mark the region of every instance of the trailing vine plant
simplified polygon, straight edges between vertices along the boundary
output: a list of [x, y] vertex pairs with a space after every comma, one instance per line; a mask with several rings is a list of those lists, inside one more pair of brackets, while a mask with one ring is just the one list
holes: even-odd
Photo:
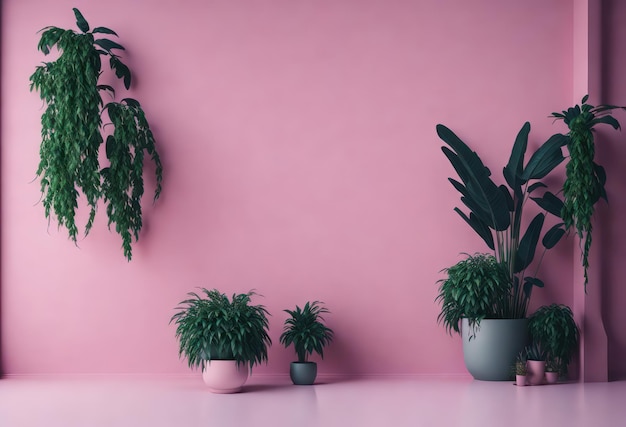
[[620, 130], [620, 124], [614, 117], [610, 116], [612, 110], [625, 107], [609, 105], [602, 105], [594, 106], [587, 103], [589, 95], [582, 97], [581, 105], [576, 105], [565, 110], [560, 113], [554, 112], [551, 116], [558, 120], [563, 120], [569, 129], [567, 144], [569, 159], [566, 165], [566, 179], [563, 186], [564, 203], [561, 212], [561, 216], [567, 229], [574, 227], [582, 243], [582, 265], [584, 269], [584, 284], [585, 290], [588, 282], [589, 253], [592, 242], [592, 232], [593, 228], [591, 220], [595, 209], [595, 205], [601, 198], [608, 202], [605, 188], [606, 178], [606, 173], [603, 167], [594, 161], [595, 149], [593, 130], [597, 124], [608, 124], [616, 130]]
[[[81, 191], [90, 209], [84, 232], [86, 236], [92, 227], [99, 199], [105, 202], [109, 228], [115, 223], [115, 231], [120, 234], [125, 258], [132, 259], [132, 240], [137, 241], [142, 227], [142, 211], [140, 202], [144, 192], [143, 173], [144, 153], [148, 153], [155, 165], [156, 185], [154, 200], [158, 199], [161, 191], [162, 167], [155, 145], [155, 140], [140, 103], [130, 97], [104, 105], [101, 94], [106, 91], [114, 98], [114, 87], [99, 82], [102, 71], [102, 60], [108, 58], [109, 65], [128, 91], [131, 84], [131, 72], [116, 52], [125, 47], [107, 38], [95, 38], [102, 34], [119, 37], [112, 29], [101, 27], [91, 28], [78, 9], [73, 8], [79, 32], [55, 27], [44, 28], [37, 48], [47, 56], [55, 46], [59, 53], [57, 60], [39, 65], [30, 77], [30, 90], [36, 90], [46, 105], [41, 118], [42, 127], [39, 165], [36, 173], [41, 179], [42, 202], [48, 219], [53, 211], [59, 226], [67, 228], [70, 239], [76, 243], [78, 230], [75, 220]], [[105, 111], [114, 130], [106, 138], [105, 150], [109, 165], [101, 168], [99, 160], [100, 148], [104, 141], [105, 129], [102, 116]]]

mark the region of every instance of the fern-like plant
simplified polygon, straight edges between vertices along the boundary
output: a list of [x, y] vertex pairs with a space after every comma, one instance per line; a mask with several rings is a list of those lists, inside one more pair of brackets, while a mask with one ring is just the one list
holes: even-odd
[[461, 320], [466, 317], [472, 332], [470, 336], [474, 336], [477, 329], [480, 325], [481, 320], [487, 318], [502, 318], [501, 311], [506, 302], [512, 285], [507, 270], [506, 265], [496, 260], [493, 255], [479, 253], [468, 256], [453, 266], [443, 270], [448, 276], [444, 279], [439, 280], [439, 293], [436, 299], [443, 305], [437, 319], [439, 323], [443, 323], [448, 333], [461, 333]]
[[240, 364], [248, 364], [250, 368], [268, 360], [268, 348], [271, 344], [271, 340], [267, 332], [269, 325], [267, 317], [269, 313], [263, 305], [251, 305], [251, 298], [256, 293], [234, 294], [231, 298], [215, 289], [209, 290], [202, 288], [203, 297], [194, 292], [188, 293], [192, 298], [182, 301], [170, 321], [176, 324], [176, 336], [179, 341], [179, 356], [187, 359], [190, 368], [204, 368], [204, 362], [212, 360], [235, 360]]
[[[148, 153], [156, 167], [156, 185], [154, 201], [161, 195], [162, 165], [155, 146], [155, 140], [139, 102], [131, 98], [104, 104], [102, 97], [103, 91], [115, 95], [113, 87], [100, 82], [103, 59], [107, 59], [116, 76], [122, 80], [126, 89], [130, 89], [131, 73], [116, 51], [125, 50], [123, 46], [107, 38], [95, 38], [101, 35], [118, 36], [112, 29], [101, 27], [91, 28], [78, 9], [73, 8], [79, 32], [55, 27], [44, 28], [37, 48], [47, 56], [55, 46], [60, 54], [57, 59], [39, 66], [30, 77], [30, 89], [38, 92], [46, 107], [41, 119], [42, 137], [37, 175], [41, 178], [41, 190], [46, 219], [50, 219], [51, 213], [55, 215], [59, 226], [68, 229], [69, 238], [76, 243], [78, 231], [75, 219], [80, 193], [84, 194], [90, 213], [83, 232], [87, 235], [92, 227], [99, 200], [105, 201], [109, 228], [115, 223], [115, 230], [121, 235], [124, 255], [130, 262], [132, 256], [132, 241], [138, 239], [142, 224], [141, 198], [144, 192], [143, 175], [144, 152]], [[106, 137], [105, 152], [110, 165], [101, 168], [99, 160], [100, 148], [105, 139], [103, 112], [107, 113], [113, 129]]]
[[625, 107], [609, 105], [601, 105], [595, 106], [587, 104], [588, 94], [582, 98], [581, 105], [576, 105], [565, 110], [560, 113], [554, 112], [551, 116], [558, 120], [563, 120], [569, 129], [567, 144], [569, 159], [566, 166], [566, 179], [563, 186], [564, 203], [561, 213], [564, 222], [567, 229], [573, 226], [582, 243], [582, 265], [584, 269], [584, 283], [585, 289], [588, 282], [589, 253], [592, 242], [592, 233], [593, 229], [591, 220], [594, 213], [596, 203], [602, 198], [608, 200], [605, 188], [606, 178], [606, 173], [603, 167], [595, 162], [594, 127], [599, 124], [608, 124], [616, 130], [620, 130], [620, 124], [614, 117], [610, 116], [612, 110]]
[[307, 302], [302, 309], [297, 304], [295, 310], [283, 310], [291, 316], [285, 320], [283, 332], [280, 337], [280, 342], [286, 347], [293, 344], [297, 355], [298, 361], [302, 363], [308, 361], [308, 356], [315, 352], [323, 358], [323, 348], [332, 341], [334, 334], [332, 330], [323, 323], [324, 319], [322, 315], [330, 312], [318, 301]]

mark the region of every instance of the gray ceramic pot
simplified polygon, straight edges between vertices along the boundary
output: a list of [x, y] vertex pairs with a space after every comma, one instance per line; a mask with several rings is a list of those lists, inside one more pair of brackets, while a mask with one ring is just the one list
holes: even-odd
[[481, 321], [480, 326], [473, 338], [466, 318], [462, 320], [463, 349], [466, 368], [475, 379], [491, 381], [506, 381], [512, 379], [513, 375], [512, 368], [518, 355], [528, 343], [528, 319], [485, 319]]
[[292, 381], [296, 385], [312, 385], [315, 381], [317, 373], [317, 364], [314, 362], [292, 362], [290, 366], [290, 377]]

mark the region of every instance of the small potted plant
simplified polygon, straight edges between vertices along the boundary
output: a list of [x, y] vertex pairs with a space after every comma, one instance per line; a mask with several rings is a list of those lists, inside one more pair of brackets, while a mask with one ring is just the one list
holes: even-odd
[[313, 384], [317, 375], [317, 364], [308, 360], [308, 356], [315, 352], [323, 359], [323, 348], [332, 341], [334, 334], [332, 330], [323, 323], [324, 319], [322, 315], [329, 312], [320, 301], [306, 302], [302, 310], [297, 304], [295, 310], [283, 310], [291, 316], [285, 320], [283, 332], [280, 337], [280, 341], [286, 348], [293, 344], [298, 360], [290, 364], [290, 376], [293, 383], [297, 385], [309, 385]]
[[526, 353], [529, 385], [538, 385], [542, 384], [544, 380], [546, 361], [546, 356], [545, 352], [538, 343], [535, 342], [526, 347]]
[[559, 370], [559, 363], [555, 358], [551, 357], [547, 357], [545, 369], [545, 376], [547, 384], [554, 384], [558, 382]]
[[548, 306], [542, 306], [531, 315], [529, 319], [529, 331], [533, 342], [538, 342], [554, 362], [558, 371], [559, 376], [566, 376], [569, 364], [574, 352], [577, 347], [579, 336], [579, 330], [574, 320], [572, 311], [568, 306], [560, 304], [552, 304]]
[[253, 291], [243, 294], [234, 294], [230, 300], [227, 295], [215, 290], [202, 289], [204, 297], [193, 292], [189, 293], [192, 298], [182, 301], [170, 321], [176, 324], [176, 336], [179, 341], [179, 356], [184, 356], [187, 360], [190, 368], [201, 368], [203, 372], [203, 379], [211, 391], [217, 393], [232, 393], [240, 391], [254, 365], [268, 360], [267, 351], [272, 342], [268, 334], [268, 313], [263, 305], [251, 305], [251, 297], [256, 295]]
[[515, 364], [515, 368], [516, 386], [525, 386], [527, 378], [527, 361], [525, 353], [523, 351], [518, 354]]

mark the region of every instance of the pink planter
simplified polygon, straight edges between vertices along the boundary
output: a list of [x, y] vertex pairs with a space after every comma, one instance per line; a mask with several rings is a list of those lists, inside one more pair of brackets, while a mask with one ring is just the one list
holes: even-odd
[[558, 373], [556, 372], [547, 372], [545, 373], [546, 381], [549, 384], [553, 384], [557, 383], [558, 379]]
[[519, 386], [524, 386], [526, 385], [527, 377], [524, 375], [516, 375], [516, 385]]
[[528, 381], [530, 385], [538, 385], [543, 384], [544, 380], [545, 368], [545, 361], [529, 360], [527, 362], [528, 377]]
[[205, 362], [203, 373], [203, 380], [211, 392], [223, 394], [234, 393], [239, 392], [246, 381], [248, 376], [248, 364], [239, 364], [234, 360], [212, 360]]

